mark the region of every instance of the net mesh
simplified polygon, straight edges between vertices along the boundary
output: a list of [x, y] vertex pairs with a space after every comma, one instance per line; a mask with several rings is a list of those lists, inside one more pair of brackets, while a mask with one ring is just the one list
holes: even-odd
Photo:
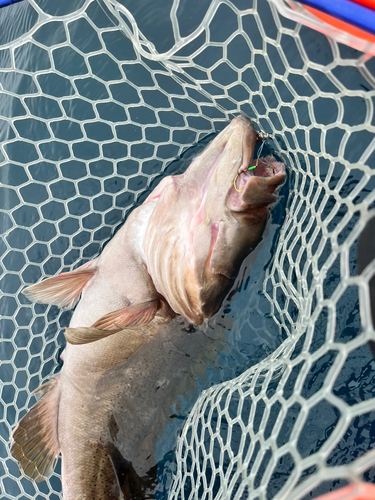
[[259, 339], [260, 351], [247, 356], [238, 375], [203, 392], [189, 415], [177, 444], [177, 462], [167, 483], [170, 499], [258, 499], [315, 496], [339, 484], [363, 477], [374, 481], [375, 454], [370, 451], [374, 438], [374, 362], [366, 343], [374, 337], [368, 284], [375, 273], [374, 260], [359, 277], [356, 270], [357, 239], [375, 211], [374, 131], [375, 73], [374, 59], [280, 16], [269, 0], [236, 0], [145, 2], [105, 0], [29, 0], [1, 10], [0, 51], [0, 228], [0, 272], [1, 392], [0, 475], [2, 499], [61, 499], [60, 464], [50, 479], [37, 485], [20, 476], [17, 465], [9, 456], [9, 437], [13, 427], [35, 401], [32, 391], [59, 369], [64, 329], [72, 315], [53, 306], [30, 305], [20, 290], [40, 279], [69, 270], [96, 256], [134, 205], [140, 203], [154, 179], [167, 172], [170, 161], [208, 133], [222, 129], [235, 113], [247, 113], [258, 127], [272, 136], [275, 148], [287, 159], [289, 172], [287, 209], [261, 281], [249, 292], [248, 281], [243, 287], [240, 312], [233, 316], [232, 342], [248, 332]]

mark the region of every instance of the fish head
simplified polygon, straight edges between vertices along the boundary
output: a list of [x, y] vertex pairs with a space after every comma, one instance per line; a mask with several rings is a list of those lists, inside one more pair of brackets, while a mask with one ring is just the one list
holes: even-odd
[[157, 290], [166, 300], [175, 312], [182, 315], [195, 324], [199, 324], [217, 312], [225, 296], [230, 289], [244, 259], [254, 249], [261, 239], [269, 213], [269, 208], [277, 199], [277, 189], [285, 178], [285, 165], [268, 156], [257, 161], [252, 158], [259, 138], [249, 118], [239, 115], [222, 131], [192, 163], [184, 174], [165, 178], [148, 198], [146, 202], [156, 203], [150, 218], [143, 246], [148, 270]]

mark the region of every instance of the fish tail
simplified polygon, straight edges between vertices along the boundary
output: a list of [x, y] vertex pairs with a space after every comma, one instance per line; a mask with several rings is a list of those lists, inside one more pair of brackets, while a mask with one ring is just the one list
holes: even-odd
[[11, 454], [18, 462], [25, 475], [33, 479], [37, 482], [43, 481], [51, 475], [55, 467], [60, 451], [60, 445], [58, 440], [57, 427], [58, 408], [60, 397], [60, 391], [58, 382], [59, 376], [57, 375], [38, 389], [43, 390], [44, 394], [41, 398], [20, 421], [13, 432], [12, 437]]

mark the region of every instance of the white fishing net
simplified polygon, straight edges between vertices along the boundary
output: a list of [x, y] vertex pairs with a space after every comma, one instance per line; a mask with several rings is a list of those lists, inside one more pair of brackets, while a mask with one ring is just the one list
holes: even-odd
[[[375, 260], [357, 276], [356, 255], [358, 238], [375, 211], [375, 119], [375, 60], [281, 16], [269, 0], [177, 0], [171, 1], [129, 0], [28, 0], [0, 10], [0, 230], [0, 288], [0, 377], [1, 381], [0, 484], [2, 499], [61, 499], [60, 463], [51, 479], [38, 485], [21, 476], [9, 452], [9, 438], [13, 427], [35, 401], [32, 391], [59, 369], [64, 329], [72, 315], [53, 306], [31, 305], [20, 291], [38, 280], [71, 269], [96, 256], [135, 203], [140, 203], [155, 179], [168, 170], [169, 163], [206, 134], [222, 129], [235, 113], [247, 113], [258, 127], [272, 136], [273, 146], [288, 162], [287, 204], [279, 218], [280, 229], [264, 252], [271, 252], [257, 283], [252, 273], [241, 285], [231, 310], [233, 326], [227, 337], [234, 346], [242, 345], [234, 377], [203, 392], [188, 417], [177, 443], [177, 463], [171, 457], [165, 486], [171, 499], [235, 499], [308, 498], [361, 477], [374, 482], [375, 454], [371, 451], [375, 437], [374, 362], [367, 343], [374, 338], [368, 284], [375, 273]], [[255, 338], [247, 352], [240, 338]]]

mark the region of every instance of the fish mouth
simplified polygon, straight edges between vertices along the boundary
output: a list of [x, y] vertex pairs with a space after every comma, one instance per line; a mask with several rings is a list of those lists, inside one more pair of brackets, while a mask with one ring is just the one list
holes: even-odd
[[276, 160], [274, 156], [267, 156], [256, 160], [252, 160], [246, 164], [242, 164], [233, 180], [233, 185], [228, 193], [227, 204], [230, 209], [235, 212], [247, 211], [253, 207], [266, 206], [273, 203], [277, 200], [277, 189], [284, 181], [286, 177], [285, 164]]
[[[190, 229], [194, 231], [206, 213], [206, 219], [218, 222], [220, 206], [234, 212], [249, 212], [250, 207], [273, 204], [277, 199], [277, 188], [285, 179], [285, 164], [276, 160], [274, 156], [267, 156], [263, 158], [253, 159], [255, 147], [262, 139], [254, 128], [250, 119], [241, 115], [233, 119], [230, 125], [217, 136], [202, 156], [197, 158], [200, 162], [187, 171], [186, 175], [190, 178], [194, 177], [199, 194], [199, 205], [196, 204], [197, 198], [192, 206], [192, 213]], [[204, 162], [206, 166], [204, 169], [200, 167]]]
[[250, 180], [254, 178], [268, 179], [264, 182], [271, 186], [279, 185], [282, 181], [280, 177], [285, 178], [285, 164], [277, 161], [274, 156], [268, 156], [266, 157], [253, 160], [247, 165], [242, 165], [239, 169], [238, 173], [235, 178], [238, 190], [243, 192]]

